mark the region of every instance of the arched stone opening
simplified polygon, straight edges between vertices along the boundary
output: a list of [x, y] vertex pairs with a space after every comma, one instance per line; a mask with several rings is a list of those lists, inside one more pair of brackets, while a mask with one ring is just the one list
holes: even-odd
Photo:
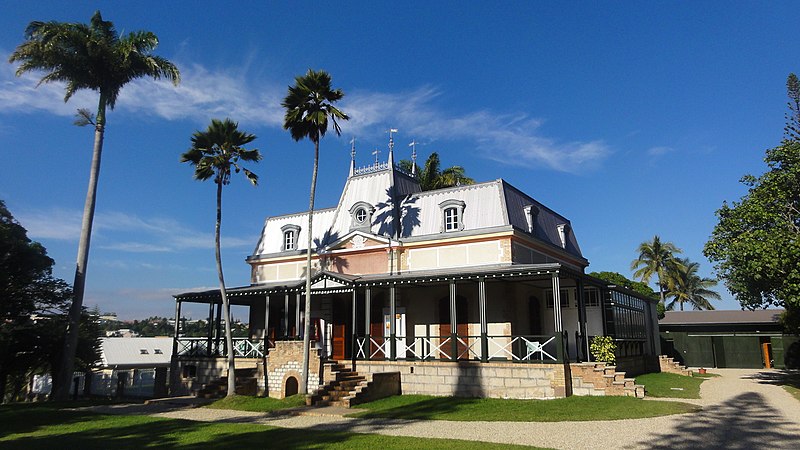
[[287, 397], [298, 394], [299, 387], [299, 383], [297, 378], [293, 376], [288, 376], [284, 384], [284, 398]]

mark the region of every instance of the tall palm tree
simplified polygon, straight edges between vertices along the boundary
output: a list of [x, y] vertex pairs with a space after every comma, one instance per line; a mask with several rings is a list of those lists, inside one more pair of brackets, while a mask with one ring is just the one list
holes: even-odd
[[168, 60], [150, 53], [158, 46], [158, 37], [149, 31], [138, 31], [119, 37], [112, 22], [103, 20], [98, 10], [90, 19], [90, 24], [34, 21], [29, 24], [25, 32], [26, 40], [10, 55], [9, 62], [21, 62], [16, 72], [17, 76], [30, 72], [46, 72], [38, 83], [61, 82], [66, 84], [65, 103], [79, 90], [87, 89], [99, 92], [98, 108], [94, 117], [87, 110], [79, 110], [79, 125], [94, 124], [95, 133], [88, 189], [84, 208], [73, 289], [74, 297], [69, 313], [67, 332], [59, 372], [55, 379], [53, 397], [56, 401], [68, 399], [78, 335], [78, 325], [81, 315], [90, 242], [106, 120], [106, 108], [113, 110], [122, 87], [130, 81], [142, 77], [165, 78], [177, 85], [180, 79], [179, 69]]
[[186, 162], [195, 167], [194, 178], [200, 181], [205, 181], [213, 177], [217, 186], [216, 197], [215, 254], [223, 308], [228, 368], [228, 382], [227, 397], [235, 396], [235, 367], [230, 315], [230, 307], [225, 286], [220, 249], [220, 232], [222, 212], [222, 186], [229, 184], [232, 170], [237, 173], [242, 172], [253, 185], [257, 185], [258, 176], [246, 168], [240, 165], [240, 161], [257, 162], [263, 159], [258, 149], [249, 150], [242, 147], [255, 140], [257, 136], [238, 130], [238, 124], [227, 118], [223, 121], [213, 119], [205, 132], [196, 131], [191, 138], [192, 145], [190, 149], [181, 155], [181, 162]]
[[680, 263], [676, 259], [674, 255], [683, 251], [670, 242], [662, 242], [659, 236], [656, 235], [651, 242], [644, 241], [638, 248], [639, 256], [631, 264], [631, 270], [635, 270], [633, 276], [640, 279], [643, 283], [649, 283], [653, 275], [657, 276], [661, 304], [663, 305], [665, 300], [664, 285], [667, 279], [667, 274], [677, 269]]
[[667, 296], [674, 298], [671, 302], [665, 306], [667, 310], [674, 310], [676, 304], [680, 304], [680, 310], [684, 311], [684, 302], [692, 305], [693, 309], [700, 310], [715, 310], [709, 299], [721, 300], [721, 296], [716, 292], [708, 289], [717, 285], [717, 281], [713, 279], [700, 277], [697, 273], [699, 269], [699, 263], [690, 261], [688, 259], [678, 259], [679, 264], [676, 270], [670, 273], [667, 281], [668, 289]]
[[[465, 185], [474, 184], [475, 180], [465, 175], [465, 169], [461, 166], [452, 166], [442, 170], [440, 160], [438, 153], [433, 151], [427, 159], [422, 170], [417, 166], [414, 170], [420, 183], [420, 187], [422, 191], [426, 191], [461, 185]], [[407, 172], [411, 172], [413, 162], [406, 160], [399, 161], [400, 168]]]
[[307, 393], [309, 365], [311, 294], [311, 282], [312, 220], [313, 215], [319, 156], [319, 141], [327, 133], [329, 118], [337, 135], [342, 133], [337, 120], [350, 120], [347, 115], [332, 104], [341, 99], [345, 94], [339, 89], [333, 89], [331, 85], [331, 77], [327, 72], [309, 69], [305, 75], [295, 77], [295, 86], [289, 86], [287, 95], [281, 104], [286, 110], [283, 127], [290, 132], [292, 138], [297, 141], [307, 138], [314, 143], [314, 159], [310, 192], [307, 235], [306, 264], [304, 343], [302, 372], [299, 389], [302, 394]]

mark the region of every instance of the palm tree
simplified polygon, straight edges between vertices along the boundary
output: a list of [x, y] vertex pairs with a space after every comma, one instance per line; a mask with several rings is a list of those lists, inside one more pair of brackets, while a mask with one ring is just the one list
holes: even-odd
[[[434, 152], [427, 158], [423, 170], [416, 166], [414, 171], [420, 183], [420, 187], [422, 191], [426, 191], [461, 185], [467, 185], [474, 184], [475, 180], [465, 175], [465, 169], [461, 166], [452, 166], [442, 170], [438, 153]], [[407, 160], [402, 160], [397, 164], [405, 171], [410, 173], [412, 168], [412, 162]]]
[[19, 76], [27, 72], [46, 72], [38, 83], [61, 82], [66, 84], [65, 103], [79, 90], [87, 89], [99, 92], [99, 103], [95, 116], [85, 110], [79, 110], [79, 125], [93, 124], [95, 129], [94, 142], [88, 189], [84, 208], [73, 289], [74, 297], [69, 313], [67, 332], [59, 372], [55, 379], [53, 397], [56, 401], [68, 399], [78, 335], [78, 326], [81, 315], [89, 250], [106, 119], [106, 108], [113, 109], [122, 87], [128, 82], [141, 77], [165, 78], [177, 85], [180, 79], [179, 71], [176, 66], [164, 58], [151, 54], [158, 44], [158, 37], [149, 31], [138, 31], [119, 37], [112, 22], [103, 20], [99, 11], [93, 15], [89, 24], [33, 21], [29, 24], [25, 32], [26, 40], [15, 49], [8, 61], [12, 63], [21, 62], [15, 74]]
[[191, 139], [192, 145], [190, 149], [181, 155], [181, 162], [186, 162], [195, 167], [194, 178], [200, 181], [205, 181], [213, 177], [217, 186], [216, 197], [215, 254], [223, 308], [228, 368], [228, 384], [227, 397], [235, 396], [235, 367], [230, 315], [230, 307], [225, 286], [220, 251], [220, 236], [222, 197], [222, 186], [229, 184], [232, 170], [237, 173], [242, 172], [253, 185], [257, 185], [258, 176], [240, 165], [240, 161], [257, 162], [263, 159], [258, 149], [249, 150], [242, 147], [255, 140], [257, 136], [238, 130], [238, 124], [229, 119], [222, 121], [213, 118], [207, 130], [195, 132]]
[[313, 215], [319, 156], [319, 141], [327, 132], [329, 118], [333, 125], [333, 129], [338, 136], [342, 132], [337, 120], [350, 120], [347, 115], [332, 104], [341, 99], [345, 94], [339, 89], [333, 89], [331, 85], [331, 77], [327, 72], [309, 69], [305, 75], [295, 77], [295, 86], [289, 86], [287, 95], [281, 104], [286, 110], [283, 128], [290, 131], [291, 137], [296, 141], [307, 138], [314, 143], [314, 159], [310, 193], [308, 218], [306, 267], [304, 343], [302, 372], [299, 389], [301, 393], [307, 393], [309, 362], [311, 295], [311, 282], [312, 220]]
[[695, 310], [715, 310], [714, 306], [710, 303], [709, 298], [718, 300], [722, 298], [718, 293], [709, 289], [710, 288], [717, 285], [717, 281], [713, 279], [700, 277], [697, 273], [699, 269], [699, 263], [690, 261], [688, 259], [678, 259], [679, 264], [676, 271], [670, 273], [667, 281], [668, 289], [667, 295], [674, 298], [671, 302], [665, 306], [667, 310], [674, 310], [676, 303], [680, 305], [680, 310], [684, 311], [684, 303], [689, 303]]
[[658, 277], [658, 283], [660, 298], [660, 302], [663, 306], [665, 300], [664, 285], [668, 277], [668, 273], [674, 271], [680, 266], [674, 255], [676, 253], [681, 253], [682, 251], [670, 242], [662, 242], [659, 236], [656, 235], [651, 242], [642, 242], [638, 248], [639, 256], [631, 264], [631, 270], [635, 270], [633, 276], [640, 279], [643, 283], [649, 283], [652, 276], [655, 275]]

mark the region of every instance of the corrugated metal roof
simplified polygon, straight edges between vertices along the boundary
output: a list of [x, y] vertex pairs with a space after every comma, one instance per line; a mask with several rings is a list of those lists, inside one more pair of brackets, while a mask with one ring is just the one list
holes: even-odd
[[[420, 192], [418, 182], [409, 176], [390, 168], [348, 177], [337, 207], [315, 211], [313, 228], [315, 247], [327, 246], [353, 230], [351, 209], [357, 202], [366, 202], [374, 208], [369, 232], [376, 235], [404, 238], [420, 238], [426, 236], [437, 239], [442, 237], [443, 220], [441, 203], [447, 200], [457, 200], [465, 203], [462, 220], [464, 231], [487, 229], [511, 225], [522, 230], [528, 230], [525, 206], [535, 205], [538, 210], [533, 236], [556, 247], [563, 248], [568, 254], [583, 258], [573, 231], [567, 233], [567, 242], [563, 245], [558, 226], [567, 225], [571, 231], [571, 225], [568, 220], [500, 179], [488, 182], [424, 192]], [[282, 226], [292, 224], [300, 227], [296, 251], [305, 251], [307, 239], [307, 212], [269, 218], [266, 222], [259, 242], [253, 256], [275, 254], [282, 252], [283, 240]]]
[[101, 360], [104, 367], [111, 368], [128, 368], [137, 367], [141, 368], [168, 367], [170, 364], [172, 353], [173, 337], [136, 337], [126, 338], [114, 337], [114, 338], [101, 338]]
[[776, 323], [781, 315], [784, 311], [783, 309], [766, 309], [768, 310], [745, 311], [737, 310], [667, 311], [664, 318], [659, 321], [659, 325], [695, 325], [699, 324], [758, 323]]

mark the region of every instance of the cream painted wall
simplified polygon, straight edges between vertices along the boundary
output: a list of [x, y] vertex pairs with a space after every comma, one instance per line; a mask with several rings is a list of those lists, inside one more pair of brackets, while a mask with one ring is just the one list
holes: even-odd
[[510, 255], [506, 255], [500, 240], [494, 241], [460, 244], [446, 245], [424, 248], [409, 248], [406, 253], [406, 267], [410, 270], [423, 270], [469, 266], [496, 264], [510, 261]]

